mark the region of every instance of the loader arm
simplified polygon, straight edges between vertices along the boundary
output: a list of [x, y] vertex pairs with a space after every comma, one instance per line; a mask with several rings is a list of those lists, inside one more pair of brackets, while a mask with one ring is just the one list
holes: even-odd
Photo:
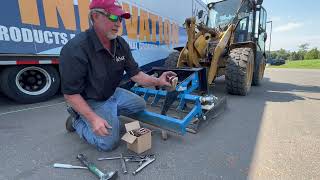
[[212, 82], [215, 78], [217, 74], [218, 64], [218, 62], [222, 54], [224, 49], [225, 49], [229, 42], [233, 32], [234, 32], [235, 26], [234, 24], [230, 24], [228, 28], [223, 34], [221, 38], [214, 51], [214, 55], [212, 58], [210, 68], [208, 74], [208, 84], [211, 84]]
[[188, 41], [187, 45], [188, 49], [188, 60], [187, 62], [189, 67], [193, 67], [193, 65], [196, 65], [198, 67], [200, 66], [198, 62], [197, 64], [197, 56], [196, 52], [194, 48], [194, 43], [196, 39], [196, 37], [195, 30], [196, 26], [195, 24], [196, 20], [193, 16], [192, 18], [186, 20], [187, 27]]

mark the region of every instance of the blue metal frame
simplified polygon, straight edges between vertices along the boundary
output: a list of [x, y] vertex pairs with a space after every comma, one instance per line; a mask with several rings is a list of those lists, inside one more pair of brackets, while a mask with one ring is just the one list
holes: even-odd
[[[180, 92], [177, 98], [180, 100], [179, 104], [178, 109], [182, 110], [184, 106], [187, 102], [193, 102], [194, 106], [190, 112], [182, 119], [179, 119], [164, 115], [163, 115], [148, 111], [143, 111], [129, 116], [131, 117], [145, 123], [149, 124], [182, 134], [182, 135], [186, 133], [186, 129], [189, 124], [194, 118], [198, 118], [203, 116], [201, 105], [200, 96], [189, 94], [199, 88], [200, 84], [199, 75], [199, 69], [196, 69], [192, 74], [176, 86], [176, 91]], [[139, 95], [144, 95], [144, 99], [147, 101], [150, 96], [153, 96], [154, 98], [152, 105], [154, 105], [158, 103], [160, 99], [166, 97], [168, 91], [138, 87], [134, 87], [130, 90]]]

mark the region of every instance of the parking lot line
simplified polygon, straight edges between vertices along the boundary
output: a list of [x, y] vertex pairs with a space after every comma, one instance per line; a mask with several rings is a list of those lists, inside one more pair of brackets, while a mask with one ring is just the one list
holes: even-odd
[[7, 115], [7, 114], [11, 114], [24, 111], [32, 110], [37, 109], [50, 107], [62, 104], [65, 104], [65, 102], [62, 102], [58, 103], [47, 105], [34, 107], [21, 109], [20, 110], [10, 111], [2, 113], [0, 113], [0, 116]]

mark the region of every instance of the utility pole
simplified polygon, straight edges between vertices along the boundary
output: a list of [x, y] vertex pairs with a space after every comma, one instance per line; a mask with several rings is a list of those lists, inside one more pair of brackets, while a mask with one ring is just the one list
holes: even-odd
[[269, 59], [271, 56], [271, 43], [272, 37], [271, 39], [272, 31], [272, 21], [268, 21], [265, 23], [270, 23], [271, 25], [270, 31], [270, 35], [268, 36], [270, 36], [269, 45]]

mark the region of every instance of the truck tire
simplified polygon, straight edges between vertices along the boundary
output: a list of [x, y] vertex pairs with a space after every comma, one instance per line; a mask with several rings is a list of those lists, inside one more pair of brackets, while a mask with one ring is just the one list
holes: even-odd
[[0, 85], [2, 90], [5, 95], [14, 100], [20, 103], [33, 103], [40, 102], [46, 100], [56, 94], [60, 86], [60, 79], [59, 74], [55, 68], [51, 66], [39, 65], [33, 66], [9, 66], [3, 70], [0, 76]]
[[263, 55], [258, 55], [260, 56], [257, 56], [254, 68], [253, 76], [252, 85], [257, 86], [259, 86], [260, 85], [263, 78], [265, 69], [266, 63], [265, 59]]
[[177, 64], [179, 57], [180, 53], [179, 51], [175, 51], [171, 53], [170, 53], [168, 57], [165, 61], [164, 67], [171, 68], [177, 68]]
[[248, 94], [250, 90], [252, 81], [254, 65], [254, 53], [252, 49], [250, 48], [234, 48], [236, 49], [232, 49], [229, 55], [227, 62], [225, 80], [226, 78], [226, 89], [228, 93], [235, 95], [240, 95], [244, 96]]

